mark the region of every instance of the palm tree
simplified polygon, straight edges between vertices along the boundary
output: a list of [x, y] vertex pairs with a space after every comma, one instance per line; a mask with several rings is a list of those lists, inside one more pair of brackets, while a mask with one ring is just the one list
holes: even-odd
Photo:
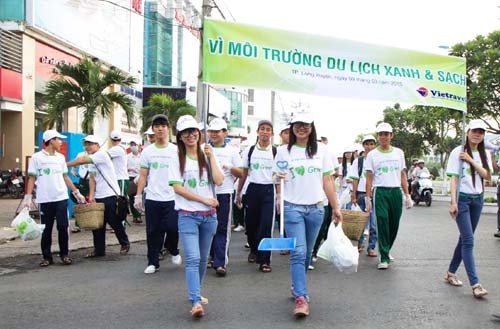
[[159, 114], [163, 114], [167, 116], [171, 125], [171, 132], [175, 137], [175, 124], [179, 117], [183, 115], [196, 115], [196, 109], [194, 106], [190, 105], [188, 101], [184, 99], [174, 100], [168, 95], [164, 94], [157, 94], [152, 94], [146, 106], [142, 108], [141, 117], [143, 124], [141, 131], [143, 134], [151, 125], [151, 120], [154, 115]]
[[108, 87], [118, 84], [125, 86], [131, 86], [137, 82], [135, 78], [124, 74], [113, 66], [105, 72], [100, 61], [94, 61], [85, 56], [79, 63], [73, 64], [59, 63], [56, 67], [56, 73], [60, 76], [56, 79], [48, 82], [45, 89], [46, 91], [45, 99], [48, 105], [48, 115], [45, 122], [50, 128], [56, 124], [61, 124], [64, 110], [75, 107], [83, 110], [83, 119], [81, 126], [83, 133], [88, 134], [93, 134], [93, 128], [94, 120], [98, 114], [105, 119], [112, 113], [115, 104], [120, 105], [123, 109], [127, 118], [127, 124], [129, 127], [135, 125], [133, 101], [128, 95], [120, 92], [107, 92]]

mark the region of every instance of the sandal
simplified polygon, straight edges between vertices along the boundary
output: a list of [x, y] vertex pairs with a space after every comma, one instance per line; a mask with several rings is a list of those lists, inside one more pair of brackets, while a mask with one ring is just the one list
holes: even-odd
[[261, 272], [266, 273], [268, 273], [272, 271], [272, 267], [271, 269], [270, 265], [266, 264], [261, 264], [259, 268]]
[[77, 233], [81, 232], [81, 229], [78, 227], [76, 227], [72, 229], [71, 230], [72, 233]]
[[207, 268], [213, 268], [213, 261], [208, 261], [207, 264]]
[[201, 297], [201, 304], [204, 305], [208, 305], [209, 303], [209, 302], [208, 298], [206, 298], [202, 296]]
[[481, 298], [488, 294], [487, 290], [483, 288], [481, 284], [478, 283], [472, 286], [472, 291], [475, 298]]
[[[453, 286], [459, 287], [457, 286], [462, 286], [463, 284], [454, 273], [446, 272], [444, 279], [446, 282]], [[473, 287], [473, 291], [474, 293], [474, 289]]]
[[257, 255], [256, 254], [251, 252], [248, 257], [248, 262], [251, 263], [255, 263], [257, 259]]
[[376, 251], [372, 249], [369, 249], [367, 253], [367, 256], [372, 257], [376, 257], [378, 256]]
[[192, 317], [199, 318], [204, 316], [204, 311], [202, 306], [200, 305], [202, 304], [196, 304], [192, 307], [191, 312]]
[[61, 260], [63, 264], [64, 265], [69, 265], [73, 264], [73, 259], [68, 256], [63, 256], [62, 258], [61, 256]]
[[121, 246], [120, 253], [120, 255], [125, 255], [129, 252], [130, 248], [130, 244], [126, 244], [126, 245]]
[[221, 267], [217, 267], [216, 272], [217, 276], [223, 277], [226, 276], [226, 269], [224, 267], [220, 266]]
[[43, 259], [39, 264], [40, 267], [46, 267], [53, 264], [53, 260], [51, 259]]

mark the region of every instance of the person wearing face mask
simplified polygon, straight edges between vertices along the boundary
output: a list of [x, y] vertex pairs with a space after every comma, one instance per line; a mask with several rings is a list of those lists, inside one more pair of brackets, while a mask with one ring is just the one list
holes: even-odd
[[137, 185], [134, 181], [140, 172], [140, 160], [139, 145], [134, 141], [130, 141], [130, 148], [131, 152], [127, 156], [127, 170], [129, 178], [129, 186], [128, 190], [129, 198], [129, 204], [130, 210], [133, 216], [133, 222], [139, 224], [143, 222], [141, 218], [141, 212], [134, 207], [134, 197], [136, 193], [137, 189]]

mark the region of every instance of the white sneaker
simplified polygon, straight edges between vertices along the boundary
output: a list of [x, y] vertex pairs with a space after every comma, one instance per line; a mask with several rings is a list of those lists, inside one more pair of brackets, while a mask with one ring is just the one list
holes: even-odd
[[389, 258], [391, 262], [395, 260], [395, 259], [389, 252]]
[[153, 265], [150, 265], [146, 267], [144, 271], [144, 274], [153, 274], [159, 270]]
[[235, 232], [240, 232], [245, 230], [244, 226], [240, 225], [236, 226], [233, 230]]
[[316, 268], [312, 265], [309, 265], [308, 268], [308, 270], [313, 270]]
[[318, 257], [314, 256], [312, 258], [312, 262], [314, 263], [318, 261]]
[[377, 268], [382, 270], [383, 269], [388, 269], [389, 265], [387, 262], [380, 262], [377, 267]]
[[179, 255], [173, 256], [171, 257], [171, 261], [173, 264], [178, 266], [182, 264], [182, 258], [180, 254], [177, 254]]

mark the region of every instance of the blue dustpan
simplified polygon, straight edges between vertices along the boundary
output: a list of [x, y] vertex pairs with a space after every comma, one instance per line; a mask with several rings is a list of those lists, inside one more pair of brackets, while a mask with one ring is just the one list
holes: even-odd
[[[280, 238], [263, 238], [260, 242], [258, 248], [259, 251], [285, 250], [294, 250], [296, 246], [296, 238], [285, 238], [284, 235], [284, 179], [281, 179], [280, 188], [281, 199], [280, 202]], [[288, 165], [286, 161], [278, 161], [278, 166], [280, 170], [286, 170]], [[283, 164], [283, 166], [279, 165]]]

